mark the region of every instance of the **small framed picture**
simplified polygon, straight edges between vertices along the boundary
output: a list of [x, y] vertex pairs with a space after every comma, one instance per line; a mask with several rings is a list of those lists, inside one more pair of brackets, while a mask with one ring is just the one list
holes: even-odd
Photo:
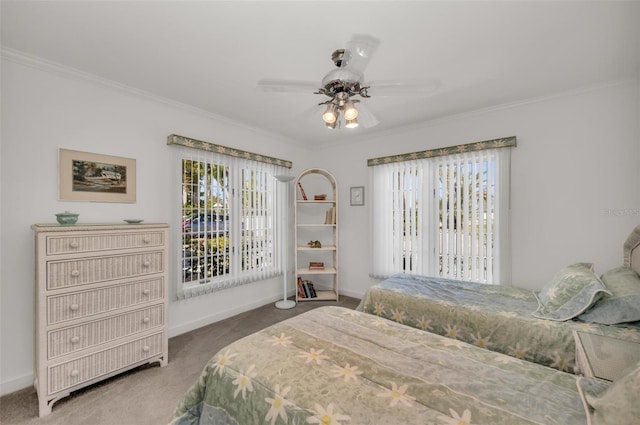
[[353, 206], [363, 206], [364, 204], [364, 187], [362, 186], [358, 186], [356, 187], [351, 187], [350, 190], [350, 205]]
[[59, 149], [59, 200], [65, 201], [111, 202], [122, 203], [136, 203], [136, 163], [135, 159], [63, 149]]

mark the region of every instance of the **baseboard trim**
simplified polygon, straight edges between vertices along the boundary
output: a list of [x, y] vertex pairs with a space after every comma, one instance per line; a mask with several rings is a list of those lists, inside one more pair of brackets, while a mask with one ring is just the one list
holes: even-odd
[[[169, 327], [168, 336], [171, 338], [194, 330], [211, 324], [248, 311], [282, 299], [282, 295], [271, 295], [247, 304], [245, 304], [211, 315], [199, 319], [188, 323], [184, 323], [179, 326]], [[293, 296], [294, 292], [288, 295]]]
[[33, 375], [31, 372], [30, 374], [26, 374], [16, 378], [10, 379], [6, 381], [0, 382], [0, 396], [2, 396], [24, 389], [33, 385]]
[[340, 291], [340, 296], [345, 295], [348, 297], [354, 298], [360, 300], [364, 297], [364, 294], [361, 292], [344, 291]]

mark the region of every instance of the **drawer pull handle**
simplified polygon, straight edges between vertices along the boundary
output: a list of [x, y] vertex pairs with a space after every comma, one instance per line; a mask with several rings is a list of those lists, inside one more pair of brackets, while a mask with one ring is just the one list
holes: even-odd
[[71, 272], [71, 276], [74, 277], [78, 277], [80, 274], [79, 270], [72, 270]]
[[79, 305], [77, 304], [71, 304], [73, 305], [69, 305], [71, 306], [69, 307], [71, 311], [77, 311], [79, 309]]
[[150, 351], [150, 347], [146, 345], [142, 347], [142, 351], [146, 353], [148, 353]]
[[72, 241], [73, 242], [70, 242], [69, 246], [71, 247], [69, 248], [75, 249], [79, 247], [79, 243], [76, 241]]
[[151, 262], [149, 261], [144, 261], [143, 263], [143, 267], [148, 268], [151, 264]]
[[73, 344], [77, 344], [80, 340], [80, 337], [78, 336], [72, 336], [74, 337], [70, 338], [70, 342]]
[[151, 291], [149, 290], [151, 289], [145, 289], [142, 291], [143, 295], [149, 295]]
[[143, 243], [148, 244], [152, 241], [151, 240], [149, 237], [145, 237], [143, 240]]
[[71, 371], [70, 375], [74, 378], [79, 376], [79, 370], [75, 369]]
[[143, 319], [143, 323], [148, 324], [150, 322], [150, 318], [148, 317], [146, 317]]

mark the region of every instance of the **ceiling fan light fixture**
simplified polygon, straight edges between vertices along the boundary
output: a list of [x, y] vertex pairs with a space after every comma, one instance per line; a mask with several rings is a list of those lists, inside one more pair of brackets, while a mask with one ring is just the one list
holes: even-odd
[[346, 123], [345, 126], [347, 128], [354, 128], [358, 127], [359, 124], [356, 118], [349, 120], [345, 118]]
[[354, 103], [351, 100], [347, 99], [344, 106], [344, 117], [346, 121], [354, 120], [356, 119], [358, 115], [358, 111], [355, 107]]
[[[316, 95], [327, 96], [317, 103], [314, 115], [320, 112], [319, 108], [324, 106], [321, 116], [328, 129], [354, 128], [359, 126], [358, 118], [362, 123], [363, 127], [368, 128], [378, 125], [379, 121], [367, 106], [368, 98], [379, 96], [427, 96], [434, 92], [440, 85], [438, 80], [430, 79], [420, 79], [403, 82], [395, 81], [365, 83], [364, 73], [380, 42], [377, 38], [366, 34], [354, 34], [345, 47], [334, 51], [331, 58], [335, 67], [323, 77], [319, 89], [315, 84], [304, 81], [272, 79], [263, 79], [258, 81], [258, 87], [265, 91], [285, 91], [305, 93], [312, 92]], [[372, 95], [368, 92], [372, 88]], [[355, 103], [359, 104], [357, 109]]]
[[333, 124], [337, 121], [338, 117], [338, 111], [336, 105], [332, 103], [330, 103], [325, 111], [322, 116], [323, 120], [328, 124]]

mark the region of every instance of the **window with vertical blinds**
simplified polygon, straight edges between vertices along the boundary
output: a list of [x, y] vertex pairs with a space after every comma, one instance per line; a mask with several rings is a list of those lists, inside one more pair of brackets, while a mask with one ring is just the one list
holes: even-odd
[[422, 159], [383, 162], [370, 168], [372, 183], [372, 248], [371, 276], [383, 278], [402, 272], [486, 283], [510, 283], [509, 232], [509, 167], [510, 149], [495, 148], [448, 154]]
[[276, 218], [276, 175], [287, 173], [285, 167], [235, 156], [224, 155], [197, 149], [180, 148], [179, 174], [181, 178], [180, 187], [180, 213], [182, 217], [182, 226], [180, 230], [179, 275], [178, 298], [184, 298], [272, 277], [282, 272], [277, 247], [279, 243], [279, 224]]

